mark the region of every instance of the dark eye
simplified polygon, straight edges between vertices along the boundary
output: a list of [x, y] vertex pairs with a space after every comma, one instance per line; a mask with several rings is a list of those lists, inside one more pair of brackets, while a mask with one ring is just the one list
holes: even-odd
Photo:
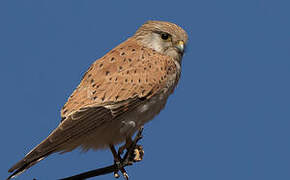
[[167, 33], [161, 33], [161, 35], [160, 35], [163, 40], [167, 40], [169, 38], [169, 34]]

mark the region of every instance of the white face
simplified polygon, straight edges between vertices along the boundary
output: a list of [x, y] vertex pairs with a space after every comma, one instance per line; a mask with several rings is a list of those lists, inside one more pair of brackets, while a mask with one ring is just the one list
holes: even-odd
[[142, 42], [144, 44], [148, 47], [151, 48], [160, 53], [163, 54], [170, 56], [174, 59], [180, 61], [182, 56], [182, 52], [176, 47], [177, 42], [174, 42], [170, 34], [162, 32], [150, 32], [143, 37]]
[[172, 47], [172, 42], [167, 40], [167, 41], [162, 39], [160, 34], [156, 33], [151, 33], [147, 35], [147, 36], [143, 39], [148, 41], [147, 42], [146, 44], [150, 46], [150, 48], [151, 48], [157, 51], [157, 52], [164, 53], [166, 49], [168, 49], [171, 45]]

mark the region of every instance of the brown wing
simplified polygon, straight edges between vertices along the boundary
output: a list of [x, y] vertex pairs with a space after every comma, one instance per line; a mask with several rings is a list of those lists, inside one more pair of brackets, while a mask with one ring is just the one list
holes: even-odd
[[143, 47], [136, 43], [134, 39], [129, 39], [108, 53], [103, 57], [95, 62], [89, 69], [84, 76], [80, 84], [70, 97], [64, 106], [61, 112], [61, 116], [65, 118], [84, 107], [88, 107], [101, 106], [109, 104], [113, 104], [137, 97], [141, 98], [144, 97], [148, 98], [157, 93], [166, 86], [167, 79], [171, 74], [176, 73], [176, 67], [173, 61], [168, 56], [164, 56], [150, 49]]
[[84, 76], [80, 84], [70, 97], [61, 111], [62, 121], [60, 125], [42, 142], [26, 155], [27, 156], [12, 167], [9, 172], [15, 171], [12, 176], [25, 170], [53, 152], [62, 151], [65, 144], [74, 142], [78, 138], [94, 131], [108, 121], [135, 108], [144, 100], [154, 95], [159, 92], [167, 86], [167, 81], [170, 76], [176, 72], [176, 67], [173, 61], [167, 57], [163, 56], [152, 50], [138, 45], [133, 39], [129, 39], [92, 64]]

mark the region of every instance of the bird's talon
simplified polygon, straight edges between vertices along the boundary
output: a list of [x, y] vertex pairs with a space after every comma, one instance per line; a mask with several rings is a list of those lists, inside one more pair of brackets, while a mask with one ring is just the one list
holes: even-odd
[[123, 172], [123, 176], [125, 180], [129, 180], [129, 175], [125, 172]]
[[119, 178], [121, 176], [117, 173], [119, 172], [114, 172], [114, 176], [115, 178]]
[[134, 156], [133, 160], [134, 162], [138, 162], [142, 161], [144, 155], [144, 151], [142, 146], [140, 145], [136, 145], [136, 146], [133, 153], [133, 158]]

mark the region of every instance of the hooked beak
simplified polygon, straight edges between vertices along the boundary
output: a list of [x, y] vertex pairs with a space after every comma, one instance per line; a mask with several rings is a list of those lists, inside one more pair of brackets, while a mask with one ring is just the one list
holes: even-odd
[[180, 40], [179, 40], [176, 45], [176, 49], [177, 48], [179, 53], [182, 54], [184, 53], [185, 45], [184, 41]]

